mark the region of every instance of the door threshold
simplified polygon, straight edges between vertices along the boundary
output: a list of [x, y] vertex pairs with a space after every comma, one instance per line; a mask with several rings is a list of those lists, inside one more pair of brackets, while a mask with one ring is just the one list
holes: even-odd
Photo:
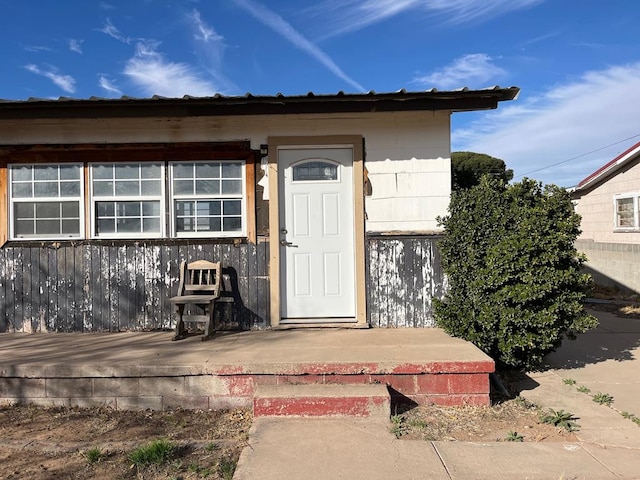
[[288, 322], [286, 323], [281, 323], [276, 326], [271, 326], [272, 331], [273, 330], [307, 329], [339, 328], [344, 329], [368, 329], [371, 327], [367, 324], [362, 324], [350, 322], [350, 323], [343, 322], [327, 323], [298, 323]]

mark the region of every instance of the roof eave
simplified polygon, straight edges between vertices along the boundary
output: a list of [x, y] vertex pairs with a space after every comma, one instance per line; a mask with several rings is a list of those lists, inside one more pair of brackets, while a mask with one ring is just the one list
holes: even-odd
[[290, 96], [258, 96], [248, 95], [241, 97], [199, 97], [135, 99], [128, 98], [75, 100], [71, 99], [49, 100], [34, 100], [15, 102], [0, 102], [0, 119], [72, 118], [147, 117], [183, 117], [249, 115], [271, 115], [413, 111], [432, 111], [436, 110], [465, 111], [496, 109], [499, 102], [515, 99], [520, 91], [517, 87], [480, 90], [466, 90], [441, 92], [435, 91], [408, 93], [403, 91], [386, 94], [353, 94]]

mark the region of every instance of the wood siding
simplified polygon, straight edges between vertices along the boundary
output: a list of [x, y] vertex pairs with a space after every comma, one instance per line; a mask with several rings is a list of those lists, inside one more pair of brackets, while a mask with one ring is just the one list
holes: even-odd
[[179, 276], [178, 268], [181, 260], [209, 259], [222, 262], [226, 290], [234, 297], [235, 304], [219, 303], [219, 314], [224, 328], [259, 329], [269, 326], [268, 289], [268, 243], [260, 241], [256, 244], [210, 243], [200, 241], [196, 243], [180, 242], [173, 243], [117, 242], [12, 244], [0, 249], [0, 331], [17, 332], [82, 332], [169, 329], [175, 326], [172, 309], [168, 299], [176, 293]]
[[[176, 292], [179, 274], [178, 267], [181, 260], [209, 259], [222, 262], [226, 289], [232, 291], [235, 298], [235, 311], [230, 304], [219, 303], [219, 313], [224, 329], [264, 329], [270, 325], [269, 314], [268, 243], [260, 237], [257, 244], [242, 244], [206, 242], [114, 242], [68, 243], [43, 242], [26, 244], [10, 243], [0, 250], [0, 332], [85, 332], [172, 329], [176, 325], [169, 300]], [[438, 236], [369, 236], [366, 243], [367, 273], [367, 320], [373, 328], [433, 327], [432, 298], [443, 296], [445, 285], [437, 244]]]
[[435, 325], [432, 308], [432, 298], [442, 298], [446, 287], [437, 242], [441, 236], [404, 236], [398, 237], [370, 236], [367, 240], [368, 318], [370, 326], [384, 328], [421, 327], [431, 327]]

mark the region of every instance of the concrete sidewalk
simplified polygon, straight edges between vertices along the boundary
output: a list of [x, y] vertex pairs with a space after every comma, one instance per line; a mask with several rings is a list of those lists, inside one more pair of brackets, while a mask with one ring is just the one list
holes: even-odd
[[[607, 313], [594, 311], [602, 325], [574, 342], [566, 342], [559, 351], [548, 357], [550, 369], [543, 373], [533, 374], [521, 385], [521, 395], [544, 408], [564, 409], [579, 417], [578, 443], [491, 443], [429, 442], [398, 440], [389, 432], [390, 422], [344, 419], [297, 419], [259, 418], [255, 420], [250, 433], [249, 445], [242, 453], [234, 479], [373, 479], [524, 479], [575, 480], [640, 479], [640, 427], [619, 414], [619, 410], [640, 415], [640, 319], [622, 319]], [[614, 397], [613, 408], [594, 403], [589, 395], [576, 391], [580, 385], [590, 388], [592, 393], [608, 393]], [[563, 380], [569, 378], [576, 380], [576, 386], [566, 385]]]

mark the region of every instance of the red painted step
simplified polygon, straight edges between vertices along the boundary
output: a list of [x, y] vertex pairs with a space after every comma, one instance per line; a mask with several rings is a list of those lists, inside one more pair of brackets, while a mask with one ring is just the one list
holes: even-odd
[[275, 416], [318, 417], [334, 417], [338, 416], [357, 417], [375, 417], [388, 419], [390, 415], [390, 395], [386, 385], [370, 384], [365, 385], [311, 384], [305, 385], [257, 385], [253, 403], [254, 417]]

